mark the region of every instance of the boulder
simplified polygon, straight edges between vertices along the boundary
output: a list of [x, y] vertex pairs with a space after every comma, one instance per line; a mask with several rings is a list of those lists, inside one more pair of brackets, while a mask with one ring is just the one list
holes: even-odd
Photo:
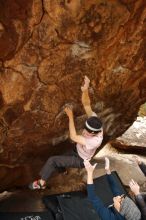
[[56, 0], [1, 0], [0, 3], [0, 172], [1, 190], [18, 185], [22, 185], [29, 182], [32, 177], [36, 176], [38, 171], [46, 159], [46, 154], [48, 157], [57, 152], [62, 153], [64, 149], [60, 151], [56, 144], [64, 142], [68, 137], [68, 120], [62, 110], [66, 103], [72, 103], [74, 107], [75, 118], [77, 128], [82, 127], [85, 117], [81, 101], [81, 92], [80, 88], [85, 74], [91, 79], [91, 84], [90, 93], [92, 101], [92, 107], [102, 119], [104, 124], [105, 136], [103, 144], [123, 134], [136, 118], [139, 108], [146, 100], [146, 65], [145, 61], [146, 51], [145, 47], [146, 41], [145, 33], [146, 11], [146, 1], [137, 0], [130, 0], [126, 1], [122, 0], [106, 1], [87, 0], [83, 1], [75, 0], [66, 1]]
[[137, 119], [129, 128], [123, 135], [112, 141], [111, 140], [111, 145], [120, 150], [124, 150], [128, 153], [129, 152], [138, 153], [146, 156], [146, 137], [145, 139], [146, 133], [146, 117], [137, 117]]

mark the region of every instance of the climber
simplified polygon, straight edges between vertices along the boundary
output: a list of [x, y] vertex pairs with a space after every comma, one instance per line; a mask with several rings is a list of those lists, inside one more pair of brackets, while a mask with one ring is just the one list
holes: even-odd
[[89, 200], [92, 204], [99, 216], [102, 220], [139, 220], [141, 219], [141, 215], [140, 211], [132, 200], [126, 195], [121, 193], [115, 181], [113, 176], [111, 175], [109, 158], [108, 160], [107, 156], [105, 159], [105, 167], [107, 179], [113, 195], [113, 204], [108, 207], [104, 206], [103, 202], [102, 201], [95, 193], [95, 191], [93, 181], [93, 173], [96, 166], [96, 164], [92, 165], [90, 164], [89, 160], [84, 161], [84, 163], [87, 173], [87, 186], [88, 198]]
[[69, 107], [66, 106], [64, 110], [69, 120], [69, 131], [71, 140], [75, 142], [76, 143], [76, 147], [67, 155], [63, 155], [53, 156], [49, 158], [42, 169], [40, 173], [41, 178], [31, 183], [29, 186], [30, 189], [43, 189], [46, 187], [46, 183], [48, 179], [54, 171], [58, 170], [58, 168], [83, 168], [84, 166], [84, 160], [92, 158], [97, 148], [101, 145], [103, 138], [103, 131], [102, 124], [101, 120], [97, 117], [96, 113], [92, 111], [90, 101], [89, 94], [89, 90], [88, 92], [90, 81], [89, 79], [86, 75], [84, 78], [84, 84], [82, 88], [81, 86], [82, 94], [82, 103], [88, 118], [85, 123], [84, 129], [83, 130], [82, 135], [78, 135], [74, 124], [74, 118], [72, 108], [68, 106]]

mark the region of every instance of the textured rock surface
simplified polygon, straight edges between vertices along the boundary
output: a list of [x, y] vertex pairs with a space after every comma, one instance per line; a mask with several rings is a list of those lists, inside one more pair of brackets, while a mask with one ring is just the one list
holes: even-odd
[[91, 88], [91, 95], [94, 110], [99, 113], [105, 125], [105, 142], [120, 135], [131, 125], [135, 118], [139, 108], [146, 100], [146, 65], [145, 61], [146, 51], [146, 34], [146, 2], [143, 0], [115, 0], [111, 1], [79, 0], [53, 0], [1, 0], [0, 3], [0, 172], [1, 188], [3, 189], [8, 186], [19, 185], [29, 181], [32, 175], [36, 175], [41, 163], [40, 158], [55, 153], [57, 149], [54, 145], [65, 140], [67, 137], [68, 126], [67, 119], [62, 112], [62, 107], [67, 103], [73, 103], [75, 110], [75, 115], [78, 120], [79, 124], [82, 124], [84, 114], [80, 100], [80, 88], [84, 75], [87, 74], [90, 78], [92, 83]]
[[139, 116], [144, 116], [142, 117], [146, 116], [146, 103], [144, 103], [140, 108], [139, 112]]
[[[136, 163], [133, 159], [133, 156], [137, 154], [127, 154], [124, 150], [120, 152], [116, 149], [110, 144], [106, 144], [101, 150], [95, 157], [95, 159], [99, 160], [99, 162], [97, 168], [99, 167], [99, 169], [97, 169], [97, 173], [96, 176], [99, 176], [104, 174], [105, 172], [103, 168], [104, 168], [104, 160], [103, 160], [105, 156], [108, 156], [111, 162], [111, 170], [116, 170], [118, 173], [123, 183], [128, 186], [129, 182], [130, 179], [134, 179], [138, 184], [142, 186], [146, 180], [145, 176], [144, 175], [139, 168]], [[144, 156], [139, 155], [140, 160], [146, 163], [146, 157]], [[145, 190], [146, 192], [146, 188], [141, 188], [141, 190]], [[124, 151], [124, 155], [123, 153]], [[101, 163], [100, 161], [101, 159]]]
[[112, 141], [111, 140], [111, 145], [118, 149], [124, 149], [128, 152], [139, 153], [146, 156], [146, 121], [146, 117], [137, 117], [137, 119], [129, 129], [120, 137]]

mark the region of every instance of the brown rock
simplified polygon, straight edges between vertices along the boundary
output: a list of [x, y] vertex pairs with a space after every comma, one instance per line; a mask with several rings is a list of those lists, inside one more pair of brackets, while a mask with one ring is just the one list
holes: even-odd
[[[109, 1], [98, 1], [93, 0], [79, 1], [23, 0], [1, 0], [0, 5], [0, 117], [0, 139], [1, 148], [0, 152], [1, 168], [5, 168], [5, 166], [14, 166], [20, 167], [26, 164], [30, 173], [35, 176], [40, 167], [36, 170], [30, 163], [36, 157], [39, 161], [40, 155], [48, 154], [48, 156], [55, 153], [53, 144], [64, 141], [67, 137], [68, 125], [67, 117], [63, 114], [62, 107], [67, 103], [72, 103], [75, 108], [75, 118], [77, 122], [77, 126], [82, 127], [82, 122], [83, 110], [80, 99], [81, 95], [80, 88], [85, 74], [89, 76], [91, 80], [91, 97], [94, 109], [102, 119], [104, 124], [105, 136], [104, 143], [119, 136], [129, 127], [136, 118], [140, 105], [144, 103], [146, 98], [145, 82], [146, 84], [145, 57], [146, 53], [145, 48], [146, 39], [145, 34], [146, 2], [141, 0], [135, 1], [123, 1], [119, 0]], [[19, 182], [15, 176], [10, 176], [9, 180], [12, 186]], [[24, 171], [22, 175], [24, 179], [26, 175]], [[0, 177], [1, 182], [3, 182], [4, 177]], [[6, 186], [1, 184], [3, 190]]]

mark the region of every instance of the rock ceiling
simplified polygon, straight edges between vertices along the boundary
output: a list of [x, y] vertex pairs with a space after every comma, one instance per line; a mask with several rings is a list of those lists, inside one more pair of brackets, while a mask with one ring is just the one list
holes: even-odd
[[146, 101], [146, 0], [140, 0], [57, 0], [1, 0], [0, 3], [0, 162], [0, 179], [4, 180], [4, 184], [11, 186], [15, 183], [19, 184], [20, 180], [27, 179], [25, 176], [27, 170], [28, 176], [36, 175], [36, 171], [31, 163], [47, 152], [48, 156], [55, 152], [55, 145], [62, 142], [68, 138], [68, 121], [62, 110], [65, 103], [73, 103], [76, 121], [78, 128], [82, 126], [83, 121], [85, 117], [81, 101], [81, 92], [80, 88], [85, 74], [91, 78], [91, 84], [90, 93], [94, 109], [103, 120], [105, 133], [105, 142], [122, 134], [132, 123], [135, 119], [140, 106]]

